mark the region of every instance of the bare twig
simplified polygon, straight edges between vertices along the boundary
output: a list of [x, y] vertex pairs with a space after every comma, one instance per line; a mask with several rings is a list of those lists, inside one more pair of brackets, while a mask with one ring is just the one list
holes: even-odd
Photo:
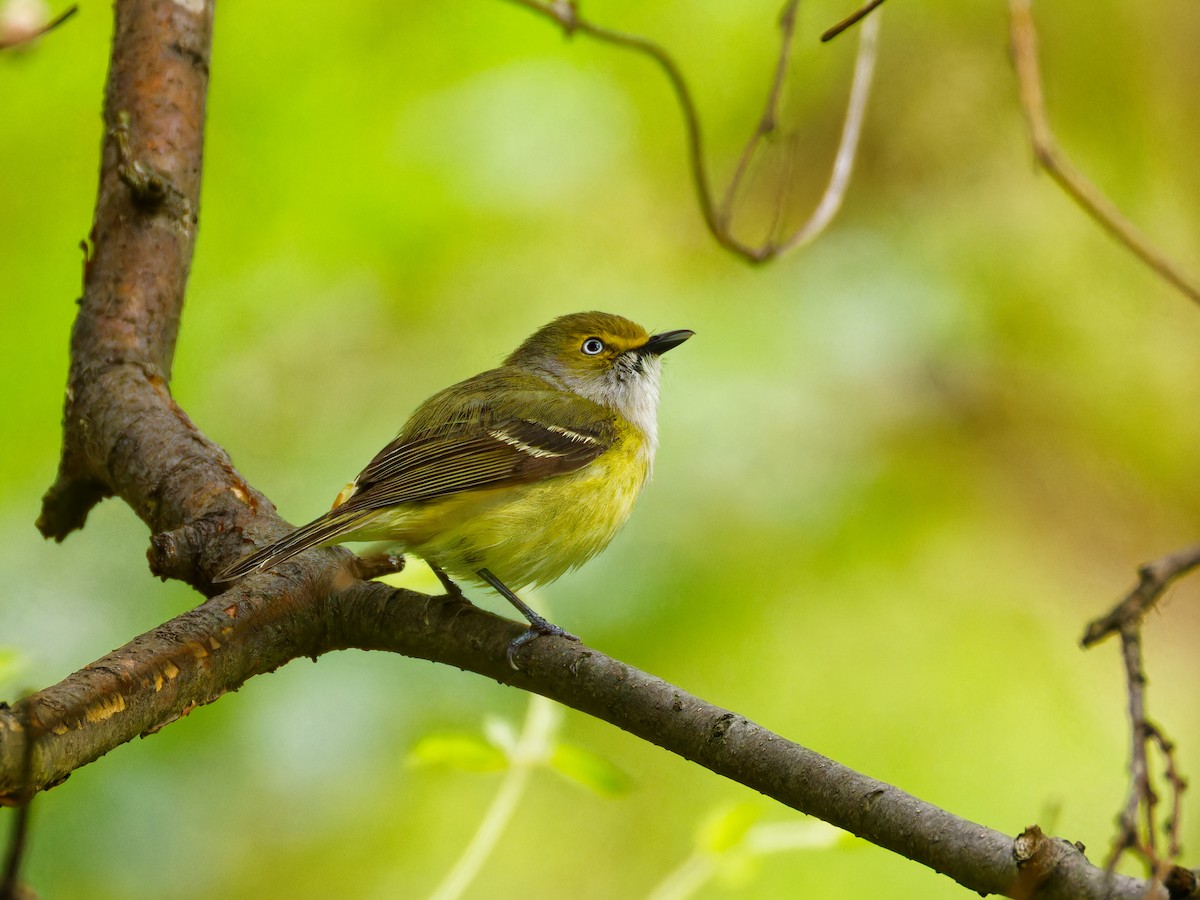
[[[1157, 882], [1163, 882], [1173, 868], [1173, 862], [1180, 854], [1180, 830], [1181, 798], [1187, 784], [1178, 770], [1173, 746], [1159, 726], [1149, 720], [1146, 704], [1146, 677], [1143, 660], [1141, 630], [1144, 618], [1173, 581], [1200, 565], [1200, 545], [1194, 545], [1142, 566], [1139, 570], [1139, 583], [1107, 614], [1088, 624], [1082, 643], [1087, 648], [1115, 633], [1120, 636], [1128, 699], [1127, 707], [1130, 724], [1130, 781], [1126, 799], [1117, 818], [1118, 828], [1106, 864], [1107, 871], [1112, 871], [1125, 851], [1133, 851], [1143, 858]], [[1171, 787], [1171, 806], [1163, 824], [1169, 837], [1165, 854], [1160, 852], [1157, 841], [1159, 800], [1151, 772], [1149, 753], [1152, 744], [1161, 756], [1165, 779]]]
[[820, 38], [821, 42], [828, 42], [862, 20], [882, 4], [885, 0], [870, 0], [859, 9], [823, 32]]
[[705, 156], [703, 134], [695, 101], [678, 64], [661, 45], [642, 37], [605, 28], [580, 17], [576, 5], [568, 0], [510, 0], [556, 22], [568, 36], [580, 33], [609, 44], [629, 49], [653, 60], [668, 78], [683, 116], [691, 175], [705, 225], [720, 245], [751, 263], [762, 263], [814, 239], [829, 223], [841, 205], [857, 149], [873, 71], [878, 30], [877, 17], [868, 20], [861, 37], [841, 141], [827, 188], [812, 216], [791, 235], [778, 240], [771, 236], [758, 246], [744, 242], [731, 233], [732, 205], [761, 140], [777, 128], [777, 110], [792, 51], [797, 0], [788, 0], [780, 17], [781, 46], [768, 94], [766, 108], [744, 148], [719, 206], [715, 203]]
[[764, 112], [745, 146], [726, 188], [717, 217], [723, 229], [728, 229], [731, 221], [732, 208], [744, 177], [755, 154], [762, 138], [774, 132], [778, 123], [778, 110], [789, 65], [794, 34], [796, 15], [799, 0], [789, 0], [780, 17], [781, 45]]
[[14, 34], [5, 34], [0, 31], [0, 50], [21, 46], [32, 42], [63, 24], [77, 12], [78, 6], [73, 4], [61, 13], [44, 24], [31, 30], [22, 30]]
[[1176, 859], [1182, 854], [1181, 837], [1181, 828], [1182, 796], [1187, 787], [1187, 783], [1178, 770], [1174, 752], [1175, 748], [1173, 743], [1167, 739], [1157, 727], [1148, 726], [1148, 738], [1156, 744], [1162, 758], [1163, 776], [1172, 789], [1172, 799], [1171, 808], [1164, 822], [1164, 828], [1168, 838], [1168, 846], [1167, 855], [1169, 859]]
[[1141, 566], [1138, 571], [1139, 582], [1111, 611], [1089, 623], [1082, 639], [1082, 645], [1087, 648], [1120, 631], [1123, 626], [1138, 626], [1147, 612], [1151, 610], [1167, 587], [1177, 579], [1200, 566], [1200, 544], [1195, 544]]
[[1037, 38], [1029, 0], [1010, 0], [1011, 36], [1020, 100], [1026, 119], [1036, 160], [1059, 185], [1085, 212], [1161, 277], [1193, 301], [1200, 303], [1200, 285], [1159, 249], [1122, 215], [1119, 209], [1076, 168], [1059, 149], [1049, 124], [1042, 91], [1042, 80], [1037, 57]]
[[859, 142], [873, 75], [879, 26], [879, 16], [866, 20], [861, 32], [859, 49], [842, 132], [829, 183], [810, 219], [778, 247], [778, 252], [784, 252], [811, 242], [828, 226], [840, 208], [851, 176]]

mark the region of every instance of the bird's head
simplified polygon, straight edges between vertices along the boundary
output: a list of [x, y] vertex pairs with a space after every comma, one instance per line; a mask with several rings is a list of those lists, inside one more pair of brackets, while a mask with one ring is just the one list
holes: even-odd
[[585, 312], [562, 316], [539, 329], [506, 359], [506, 364], [548, 375], [564, 387], [592, 401], [615, 408], [637, 423], [657, 407], [662, 354], [690, 338], [694, 332], [684, 329], [651, 335], [643, 327], [619, 315], [600, 312]]

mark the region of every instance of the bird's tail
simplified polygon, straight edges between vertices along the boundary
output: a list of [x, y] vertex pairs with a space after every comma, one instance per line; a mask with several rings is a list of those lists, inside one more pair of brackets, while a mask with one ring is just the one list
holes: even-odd
[[214, 578], [214, 582], [230, 581], [252, 573], [266, 570], [306, 550], [333, 542], [339, 536], [355, 530], [369, 516], [362, 513], [341, 513], [335, 509], [323, 516], [299, 528], [280, 539], [246, 556], [223, 570]]

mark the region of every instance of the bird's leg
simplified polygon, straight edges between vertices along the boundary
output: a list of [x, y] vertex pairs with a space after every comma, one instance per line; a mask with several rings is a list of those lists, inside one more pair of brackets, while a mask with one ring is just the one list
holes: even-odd
[[525, 644], [541, 635], [551, 635], [564, 637], [570, 640], [578, 641], [577, 637], [567, 632], [560, 627], [551, 623], [534, 611], [495, 576], [487, 568], [477, 570], [477, 574], [516, 608], [529, 622], [529, 629], [509, 643], [506, 656], [509, 663], [514, 669], [518, 669], [515, 660], [515, 654]]

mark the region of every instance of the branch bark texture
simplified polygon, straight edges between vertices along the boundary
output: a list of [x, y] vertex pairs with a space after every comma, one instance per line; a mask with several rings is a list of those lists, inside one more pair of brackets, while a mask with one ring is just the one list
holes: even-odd
[[99, 191], [83, 297], [74, 330], [64, 416], [64, 444], [58, 478], [45, 497], [39, 528], [58, 541], [83, 524], [94, 503], [117, 494], [146, 522], [154, 536], [149, 554], [152, 572], [187, 581], [210, 598], [55, 685], [0, 711], [0, 802], [20, 803], [137, 735], [147, 735], [292, 659], [348, 648], [395, 652], [449, 664], [552, 699], [591, 714], [747, 786], [944, 873], [974, 891], [1024, 897], [1163, 897], [1164, 891], [1127, 878], [1109, 878], [1070, 844], [1027, 832], [1020, 841], [961, 818], [819, 755], [731, 712], [582, 645], [557, 638], [540, 638], [521, 651], [519, 672], [507, 665], [506, 647], [524, 627], [450, 598], [432, 598], [356, 579], [346, 550], [314, 550], [220, 594], [209, 576], [241, 555], [246, 547], [286, 531], [270, 504], [237, 474], [224, 450], [206, 437], [174, 402], [167, 385], [196, 231], [213, 8], [211, 0], [117, 0]]

